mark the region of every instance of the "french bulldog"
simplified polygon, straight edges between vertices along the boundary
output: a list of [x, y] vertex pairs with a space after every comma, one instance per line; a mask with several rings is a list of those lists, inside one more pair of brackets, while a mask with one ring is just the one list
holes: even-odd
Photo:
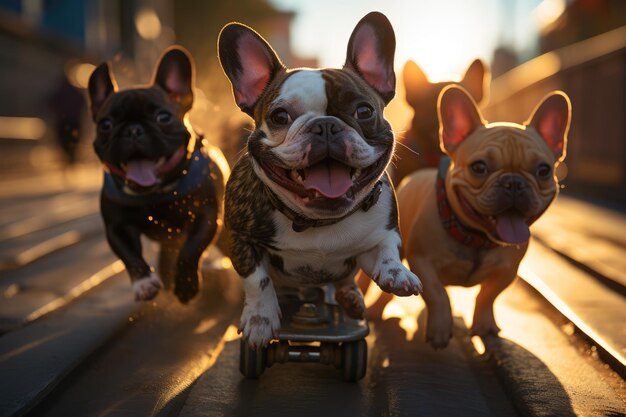
[[[191, 56], [182, 47], [173, 47], [164, 53], [158, 65], [151, 85], [119, 91], [106, 62], [96, 68], [90, 78], [88, 87], [93, 119], [97, 127], [93, 148], [106, 169], [101, 197], [101, 212], [105, 225], [107, 239], [113, 251], [124, 263], [131, 279], [135, 300], [152, 300], [164, 285], [162, 277], [168, 287], [174, 285], [174, 292], [180, 301], [185, 303], [195, 296], [199, 289], [198, 265], [202, 254], [216, 234], [222, 209], [225, 175], [221, 168], [226, 162], [219, 149], [211, 146], [189, 126], [186, 116], [193, 103], [194, 68]], [[159, 264], [159, 277], [143, 258], [140, 234], [160, 243]]]
[[[410, 105], [414, 112], [409, 130], [397, 137], [396, 157], [390, 166], [390, 173], [393, 183], [397, 186], [404, 177], [419, 169], [438, 166], [442, 153], [439, 147], [439, 126], [437, 112], [437, 101], [440, 93], [444, 87], [456, 83], [451, 81], [431, 83], [420, 67], [414, 61], [408, 60], [404, 67], [403, 76], [406, 102]], [[469, 91], [471, 95], [480, 105], [486, 103], [489, 89], [490, 73], [488, 68], [481, 60], [477, 59], [468, 68], [463, 77], [458, 83]]]
[[225, 224], [232, 237], [231, 258], [235, 269], [243, 279], [245, 302], [239, 329], [252, 348], [266, 346], [280, 328], [281, 312], [274, 286], [311, 287], [334, 283], [335, 298], [351, 317], [362, 318], [365, 310], [362, 295], [353, 280], [358, 268], [364, 269], [382, 289], [403, 296], [419, 294], [422, 282], [400, 262], [400, 241], [395, 193], [384, 171], [394, 151], [394, 137], [390, 125], [383, 117], [383, 109], [395, 94], [395, 76], [393, 68], [396, 35], [385, 15], [372, 11], [357, 24], [348, 43], [346, 62], [342, 69], [286, 69], [269, 44], [252, 29], [234, 22], [222, 28], [218, 42], [220, 62], [232, 85], [236, 104], [255, 121], [255, 129], [248, 139], [247, 152], [235, 165], [226, 187], [225, 204]]
[[413, 272], [418, 273], [424, 283], [424, 298], [428, 313], [426, 337], [434, 348], [444, 348], [452, 335], [452, 319], [450, 303], [444, 285], [472, 286], [480, 284], [474, 311], [471, 333], [480, 337], [500, 332], [494, 317], [493, 304], [496, 298], [516, 277], [518, 266], [526, 251], [530, 236], [529, 226], [540, 217], [554, 199], [559, 189], [554, 168], [565, 158], [567, 138], [571, 116], [571, 106], [568, 97], [562, 92], [552, 92], [543, 99], [523, 125], [512, 123], [487, 123], [471, 97], [461, 86], [447, 86], [441, 93], [438, 105], [441, 150], [449, 157], [449, 167], [444, 163], [437, 169], [421, 170], [404, 179], [398, 190], [398, 197], [404, 254]]

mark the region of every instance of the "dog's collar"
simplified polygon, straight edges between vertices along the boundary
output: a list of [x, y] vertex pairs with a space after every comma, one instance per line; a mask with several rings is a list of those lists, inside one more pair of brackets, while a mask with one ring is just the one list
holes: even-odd
[[436, 192], [438, 208], [440, 219], [443, 226], [451, 237], [463, 244], [474, 249], [490, 249], [500, 246], [488, 238], [483, 232], [468, 228], [458, 218], [451, 208], [447, 197], [445, 185], [445, 178], [447, 174], [450, 163], [450, 159], [443, 155], [440, 160], [436, 184]]
[[128, 194], [123, 191], [123, 183], [110, 172], [105, 171], [104, 175], [103, 194], [112, 200], [121, 204], [136, 206], [150, 204], [158, 204], [182, 198], [187, 195], [200, 189], [210, 177], [210, 167], [209, 158], [201, 145], [194, 150], [189, 159], [189, 163], [185, 169], [186, 171], [179, 180], [168, 184], [152, 193], [141, 195], [132, 195]]
[[359, 210], [367, 211], [376, 204], [382, 191], [382, 181], [378, 180], [370, 192], [364, 199], [345, 215], [339, 218], [321, 219], [312, 219], [304, 216], [287, 207], [269, 187], [265, 186], [265, 190], [273, 206], [289, 219], [292, 221], [292, 229], [296, 232], [301, 232], [309, 228], [319, 227], [332, 225], [344, 219]]

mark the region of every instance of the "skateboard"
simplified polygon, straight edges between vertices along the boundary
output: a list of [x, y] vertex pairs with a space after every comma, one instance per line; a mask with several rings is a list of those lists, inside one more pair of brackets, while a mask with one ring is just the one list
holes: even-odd
[[278, 363], [297, 362], [310, 362], [331, 365], [339, 369], [344, 381], [355, 382], [364, 377], [367, 369], [367, 345], [365, 338], [369, 333], [369, 327], [366, 320], [358, 320], [348, 317], [343, 310], [334, 300], [334, 287], [330, 286], [278, 292], [280, 306], [283, 314], [278, 339], [271, 341], [268, 347], [252, 349], [244, 339], [240, 341], [240, 371], [246, 378], [255, 379], [261, 376], [266, 368]]

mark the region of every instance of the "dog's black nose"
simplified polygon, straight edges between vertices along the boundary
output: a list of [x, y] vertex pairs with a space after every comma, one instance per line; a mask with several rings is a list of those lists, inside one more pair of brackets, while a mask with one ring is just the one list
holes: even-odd
[[126, 127], [125, 132], [125, 136], [137, 138], [144, 136], [145, 132], [145, 131], [142, 125], [136, 123], [130, 125]]
[[507, 174], [502, 176], [500, 181], [502, 185], [505, 189], [515, 193], [521, 190], [527, 186], [526, 182], [524, 178], [519, 175], [515, 174]]
[[310, 132], [316, 135], [328, 140], [333, 138], [333, 136], [339, 133], [343, 130], [338, 120], [333, 117], [323, 117], [325, 118], [320, 118], [310, 127]]

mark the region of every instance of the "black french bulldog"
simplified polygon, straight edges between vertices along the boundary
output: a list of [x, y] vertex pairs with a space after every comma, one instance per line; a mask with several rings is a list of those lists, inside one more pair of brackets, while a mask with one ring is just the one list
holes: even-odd
[[97, 126], [97, 134], [94, 144], [95, 151], [105, 167], [104, 183], [101, 196], [101, 211], [108, 241], [112, 249], [123, 261], [130, 275], [136, 300], [149, 300], [155, 298], [163, 284], [160, 278], [142, 257], [141, 234], [160, 243], [159, 273], [168, 287], [174, 284], [174, 292], [181, 302], [186, 303], [199, 292], [198, 266], [201, 255], [214, 238], [221, 222], [225, 173], [220, 169], [226, 162], [219, 149], [211, 146], [188, 126], [186, 115], [193, 103], [194, 68], [190, 54], [181, 47], [173, 47], [164, 53], [158, 65], [151, 85], [118, 91], [107, 64], [103, 63], [95, 69], [89, 81], [89, 92], [93, 119]]

